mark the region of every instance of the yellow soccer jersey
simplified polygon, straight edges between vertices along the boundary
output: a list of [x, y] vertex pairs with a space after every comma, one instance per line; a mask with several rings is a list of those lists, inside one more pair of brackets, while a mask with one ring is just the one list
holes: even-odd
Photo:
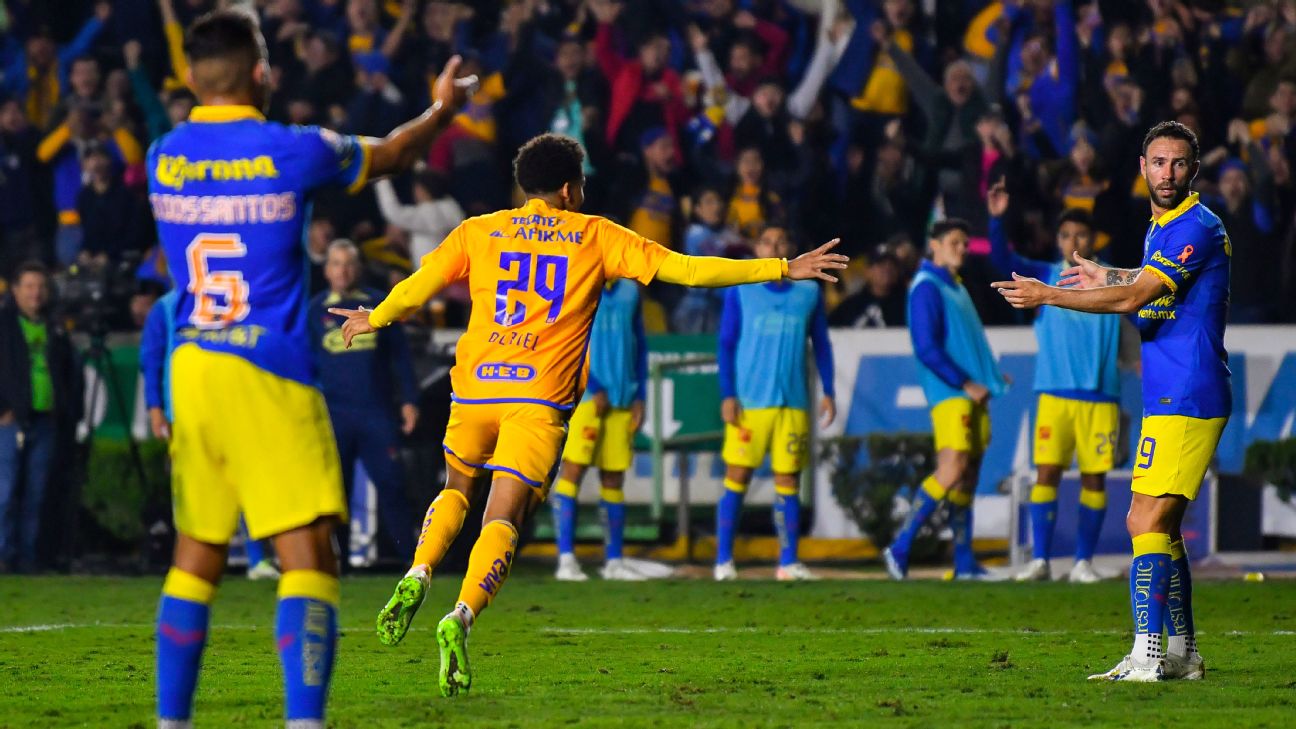
[[451, 374], [454, 400], [465, 403], [520, 402], [542, 404], [569, 411], [578, 400], [590, 329], [605, 281], [626, 277], [647, 285], [670, 253], [668, 249], [604, 218], [556, 209], [539, 199], [531, 199], [524, 207], [471, 218], [456, 228], [436, 250], [424, 257], [419, 273], [399, 285], [370, 316], [371, 325], [382, 327], [418, 308], [436, 289], [467, 276], [472, 306], [468, 328], [457, 344], [456, 364]]

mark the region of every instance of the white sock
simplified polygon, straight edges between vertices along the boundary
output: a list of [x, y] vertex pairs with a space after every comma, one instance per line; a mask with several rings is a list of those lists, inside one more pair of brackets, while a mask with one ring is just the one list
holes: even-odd
[[1182, 635], [1168, 636], [1165, 653], [1179, 657], [1187, 657], [1197, 653], [1197, 649], [1194, 635]]
[[465, 602], [459, 601], [451, 613], [457, 616], [466, 630], [470, 630], [473, 624], [475, 617], [473, 611]]
[[1158, 634], [1149, 634], [1135, 634], [1134, 645], [1130, 655], [1133, 660], [1137, 662], [1155, 661], [1163, 658], [1162, 646], [1162, 636]]
[[410, 568], [404, 576], [409, 577], [413, 576], [425, 581], [430, 579], [430, 568], [425, 565], [418, 565]]

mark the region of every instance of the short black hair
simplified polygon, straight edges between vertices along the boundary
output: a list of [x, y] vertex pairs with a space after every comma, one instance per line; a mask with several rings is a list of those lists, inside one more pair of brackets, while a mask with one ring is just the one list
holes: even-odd
[[1183, 140], [1189, 144], [1192, 155], [1192, 162], [1196, 162], [1200, 155], [1200, 148], [1197, 136], [1189, 127], [1177, 121], [1165, 121], [1156, 125], [1149, 130], [1143, 141], [1142, 148], [1142, 155], [1146, 155], [1148, 148], [1152, 141], [1159, 138], [1171, 138]]
[[948, 218], [943, 220], [935, 222], [930, 229], [929, 237], [934, 240], [942, 239], [946, 235], [952, 231], [957, 230], [961, 231], [966, 235], [971, 235], [971, 226], [967, 221], [960, 218]]
[[30, 273], [34, 273], [42, 275], [48, 280], [50, 276], [49, 268], [45, 264], [38, 260], [27, 260], [17, 266], [11, 278], [12, 282], [15, 284], [21, 280], [23, 276]]
[[1090, 212], [1081, 208], [1068, 208], [1059, 215], [1057, 220], [1056, 229], [1060, 229], [1063, 224], [1068, 223], [1076, 223], [1084, 226], [1092, 232], [1095, 228], [1094, 221]]
[[224, 60], [238, 65], [238, 72], [232, 82], [241, 83], [265, 54], [264, 41], [254, 18], [242, 10], [225, 9], [212, 12], [201, 17], [189, 28], [183, 44], [184, 52], [191, 66], [207, 60]]
[[581, 182], [583, 174], [584, 153], [579, 143], [571, 137], [552, 133], [545, 133], [530, 140], [519, 149], [513, 164], [516, 182], [527, 195], [553, 193], [559, 191], [564, 184]]

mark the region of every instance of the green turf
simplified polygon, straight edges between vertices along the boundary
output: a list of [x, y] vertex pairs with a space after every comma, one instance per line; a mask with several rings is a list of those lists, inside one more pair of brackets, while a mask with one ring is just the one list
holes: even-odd
[[[387, 649], [374, 638], [373, 617], [386, 600], [396, 577], [363, 577], [344, 581], [343, 637], [331, 695], [330, 725], [341, 727], [402, 726], [484, 727], [489, 726], [776, 726], [1055, 727], [1060, 725], [1233, 727], [1291, 726], [1296, 696], [1296, 581], [1197, 583], [1197, 620], [1209, 672], [1205, 682], [1132, 685], [1085, 682], [1086, 674], [1107, 669], [1122, 656], [1129, 642], [1125, 587], [1117, 580], [1099, 586], [856, 582], [794, 584], [681, 582], [559, 584], [533, 568], [512, 577], [497, 604], [479, 620], [470, 645], [474, 678], [471, 694], [450, 700], [437, 696], [434, 626], [454, 600], [459, 580], [439, 578], [404, 644]], [[152, 616], [161, 579], [0, 578], [0, 726], [150, 726], [152, 722]], [[232, 578], [221, 588], [197, 701], [198, 727], [281, 725], [278, 666], [271, 632], [275, 585]], [[70, 626], [22, 633], [11, 627], [40, 624]]]

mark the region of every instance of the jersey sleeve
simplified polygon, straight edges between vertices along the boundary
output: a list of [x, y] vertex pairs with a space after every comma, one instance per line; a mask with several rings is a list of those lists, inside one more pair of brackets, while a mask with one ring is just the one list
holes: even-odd
[[1151, 252], [1144, 266], [1158, 276], [1172, 292], [1176, 292], [1199, 274], [1213, 254], [1213, 249], [1221, 244], [1209, 230], [1195, 221], [1187, 220], [1164, 231], [1162, 235], [1165, 241], [1159, 249]]
[[307, 158], [305, 168], [306, 186], [310, 188], [329, 186], [343, 186], [350, 193], [358, 192], [368, 181], [370, 150], [366, 141], [359, 136], [345, 135], [318, 127], [298, 127], [296, 131], [307, 150]]
[[611, 221], [601, 219], [596, 222], [595, 232], [603, 261], [605, 275], [607, 279], [624, 278], [633, 279], [645, 285], [652, 281], [661, 265], [670, 253], [669, 249]]
[[446, 286], [467, 276], [470, 269], [466, 228], [469, 223], [465, 222], [456, 227], [446, 238], [442, 244], [422, 258], [419, 269], [394, 287], [388, 295], [369, 315], [369, 323], [376, 328], [381, 328], [403, 319], [421, 307], [433, 296]]

